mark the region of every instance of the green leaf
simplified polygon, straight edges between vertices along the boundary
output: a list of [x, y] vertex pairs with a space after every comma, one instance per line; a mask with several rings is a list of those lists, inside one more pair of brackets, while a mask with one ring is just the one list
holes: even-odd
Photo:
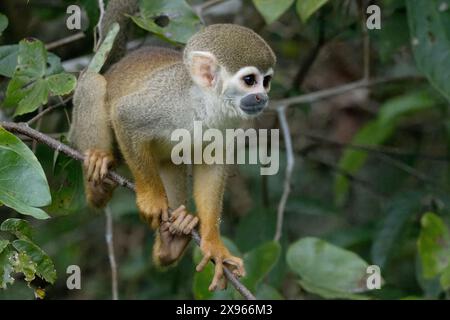
[[0, 75], [8, 77], [12, 77], [17, 63], [18, 47], [20, 46], [16, 45], [6, 45], [4, 46], [0, 46]]
[[146, 30], [156, 34], [166, 40], [173, 42], [186, 43], [190, 37], [198, 31], [201, 25], [200, 20], [185, 0], [162, 1], [144, 0], [140, 2], [140, 16], [134, 16], [130, 18], [140, 27]]
[[91, 61], [88, 66], [88, 70], [92, 72], [99, 73], [107, 58], [109, 53], [113, 47], [114, 41], [120, 29], [119, 23], [114, 23], [111, 27], [106, 36], [104, 40]]
[[294, 0], [253, 0], [254, 5], [264, 18], [267, 24], [269, 24], [275, 21], [284, 13], [285, 13], [294, 2]]
[[70, 93], [75, 88], [76, 84], [76, 80], [75, 76], [72, 75], [67, 73], [59, 73], [61, 74], [52, 75], [47, 78], [47, 81], [49, 89], [51, 95], [65, 95]]
[[[334, 293], [335, 297], [347, 298], [349, 294], [359, 293], [367, 290], [366, 284], [368, 264], [356, 254], [328, 243], [320, 239], [311, 237], [307, 237], [299, 240], [290, 246], [287, 253], [287, 262], [292, 271], [301, 276], [302, 286], [307, 290], [313, 286]], [[322, 294], [325, 296], [324, 292], [320, 293], [316, 291], [313, 293]]]
[[31, 150], [19, 139], [12, 134], [0, 127], [0, 202], [9, 207], [23, 214], [32, 216], [38, 219], [45, 219], [49, 217], [44, 211], [35, 207], [41, 207], [47, 205], [51, 202], [50, 192], [46, 177], [40, 164]]
[[57, 215], [74, 213], [77, 212], [86, 206], [84, 190], [83, 174], [81, 164], [77, 161], [68, 157], [62, 153], [58, 153], [55, 163], [54, 176], [52, 180], [52, 201], [51, 205], [45, 208], [48, 213]]
[[450, 60], [448, 59], [450, 52], [450, 12], [448, 8], [450, 5], [450, 0], [429, 0], [427, 1], [415, 0], [406, 1], [412, 46], [417, 66], [420, 71], [427, 77], [431, 84], [450, 101], [450, 73], [443, 70], [450, 70]]
[[56, 271], [53, 263], [46, 253], [41, 249], [33, 243], [26, 240], [15, 240], [12, 244], [18, 251], [19, 253], [23, 253], [29, 256], [31, 260], [36, 264], [36, 274], [48, 282], [52, 284], [56, 281]]
[[438, 100], [427, 91], [418, 91], [420, 92], [415, 92], [401, 96], [389, 100], [381, 106], [378, 116], [379, 121], [383, 124], [393, 123], [393, 122], [398, 120], [400, 117], [409, 115], [419, 111], [427, 109], [436, 105]]
[[14, 261], [14, 251], [8, 247], [3, 249], [0, 253], [0, 288], [5, 289], [6, 289], [7, 285], [13, 283], [14, 279], [11, 275], [14, 271], [13, 263]]
[[3, 31], [7, 28], [8, 24], [8, 19], [5, 15], [0, 13], [0, 36], [1, 36]]
[[324, 5], [329, 1], [327, 0], [297, 0], [296, 9], [303, 22], [307, 22], [307, 21], [310, 17], [312, 15]]
[[396, 246], [401, 240], [400, 238], [405, 226], [412, 216], [420, 212], [421, 206], [421, 194], [417, 192], [407, 192], [401, 194], [393, 199], [386, 207], [386, 217], [384, 220], [383, 226], [376, 236], [371, 251], [372, 261], [382, 269], [385, 267], [388, 260], [392, 254]]
[[0, 230], [2, 231], [9, 232], [15, 235], [17, 238], [27, 240], [31, 240], [32, 238], [32, 230], [29, 224], [26, 220], [13, 218], [12, 218], [5, 220], [0, 226]]
[[[17, 65], [18, 56], [19, 52], [19, 45], [6, 45], [4, 46], [0, 46], [0, 74], [7, 77], [12, 78]], [[64, 71], [59, 57], [52, 53], [48, 53], [47, 60], [47, 70], [46, 74], [50, 75], [63, 72]]]
[[[69, 93], [75, 88], [76, 78], [72, 75], [66, 73], [62, 73], [55, 75], [50, 75], [51, 72], [59, 71], [59, 58], [48, 58], [47, 53], [42, 42], [37, 40], [22, 40], [19, 44], [17, 59], [17, 65], [12, 78], [8, 85], [6, 92], [5, 106], [9, 107], [17, 105], [15, 116], [33, 112], [41, 105], [47, 103], [49, 95], [60, 95]], [[47, 63], [50, 65], [47, 70]]]
[[422, 216], [421, 221], [421, 230], [418, 242], [418, 249], [422, 264], [423, 272], [425, 278], [432, 278], [444, 271], [449, 266], [450, 256], [450, 235], [449, 230], [440, 217], [433, 213], [429, 212]]
[[17, 256], [16, 260], [14, 264], [14, 268], [15, 272], [19, 273], [23, 273], [25, 277], [25, 281], [30, 282], [35, 279], [35, 275], [37, 271], [37, 267], [36, 263], [32, 261], [31, 257], [24, 252], [20, 252]]
[[263, 244], [249, 252], [245, 254], [244, 259], [244, 264], [246, 271], [247, 275], [242, 279], [242, 283], [247, 286], [248, 289], [253, 292], [258, 284], [270, 271], [276, 263], [280, 255], [281, 249], [280, 244], [274, 241], [270, 241]]
[[0, 238], [0, 252], [1, 254], [3, 250], [8, 246], [9, 242], [8, 240], [1, 240]]

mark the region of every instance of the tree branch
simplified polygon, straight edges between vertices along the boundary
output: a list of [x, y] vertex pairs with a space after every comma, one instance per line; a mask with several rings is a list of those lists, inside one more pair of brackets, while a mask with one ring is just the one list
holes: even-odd
[[108, 256], [110, 264], [111, 270], [112, 295], [113, 300], [119, 300], [118, 289], [118, 284], [117, 265], [115, 257], [114, 249], [113, 234], [113, 218], [111, 209], [108, 204], [105, 209], [106, 223], [105, 234], [105, 238], [108, 250]]
[[276, 232], [274, 237], [274, 241], [279, 241], [281, 237], [282, 233], [283, 221], [285, 209], [287, 201], [291, 188], [291, 179], [295, 160], [292, 142], [291, 139], [290, 132], [285, 112], [286, 112], [286, 106], [282, 106], [277, 108], [280, 125], [282, 130], [285, 143], [286, 152], [287, 158], [287, 163], [284, 182], [283, 193], [280, 201], [278, 206], [277, 215], [277, 221]]
[[77, 33], [76, 33], [67, 37], [60, 39], [50, 43], [46, 44], [45, 47], [46, 50], [51, 50], [56, 48], [67, 44], [78, 40], [84, 38], [85, 36], [84, 32], [79, 32]]
[[412, 78], [409, 76], [401, 77], [395, 76], [391, 76], [389, 77], [378, 78], [370, 80], [363, 79], [340, 86], [337, 86], [329, 89], [321, 90], [314, 92], [297, 96], [273, 101], [271, 103], [269, 108], [273, 110], [277, 108], [277, 106], [282, 105], [289, 106], [295, 104], [312, 103], [338, 95], [343, 94], [356, 89], [374, 86], [385, 83], [390, 82], [403, 80]]
[[[13, 133], [18, 133], [24, 135], [44, 144], [57, 151], [61, 152], [70, 157], [83, 163], [84, 157], [81, 153], [74, 149], [38, 131], [31, 128], [25, 123], [4, 122], [0, 122], [0, 126]], [[244, 298], [248, 300], [256, 300], [255, 296], [241, 283], [227, 267], [224, 267], [224, 273], [227, 279]], [[108, 171], [108, 177], [116, 183], [133, 191], [135, 191], [135, 187], [133, 183], [113, 171]], [[201, 240], [200, 236], [195, 229], [191, 233], [192, 238], [197, 245], [200, 245]]]

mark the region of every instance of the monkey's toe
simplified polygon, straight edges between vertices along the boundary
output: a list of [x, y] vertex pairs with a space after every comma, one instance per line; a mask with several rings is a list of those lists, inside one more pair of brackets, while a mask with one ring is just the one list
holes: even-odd
[[85, 152], [84, 166], [86, 170], [86, 176], [88, 181], [94, 181], [94, 183], [100, 183], [106, 176], [109, 169], [113, 166], [114, 160], [113, 156], [109, 151], [105, 151], [96, 149], [90, 149]]

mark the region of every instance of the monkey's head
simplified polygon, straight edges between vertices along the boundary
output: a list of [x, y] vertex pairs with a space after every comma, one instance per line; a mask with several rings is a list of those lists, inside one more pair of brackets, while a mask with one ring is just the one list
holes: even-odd
[[189, 70], [194, 83], [202, 89], [215, 93], [223, 102], [222, 107], [228, 108], [227, 113], [244, 118], [249, 118], [259, 114], [268, 104], [268, 96], [276, 58], [275, 54], [269, 46], [260, 36], [250, 29], [241, 26], [230, 24], [216, 24], [205, 28], [193, 36], [188, 42], [184, 51], [184, 61]]

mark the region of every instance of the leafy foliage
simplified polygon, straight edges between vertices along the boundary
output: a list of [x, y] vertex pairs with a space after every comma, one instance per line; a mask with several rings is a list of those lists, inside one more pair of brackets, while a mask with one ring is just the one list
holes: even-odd
[[47, 68], [47, 55], [43, 43], [38, 40], [22, 40], [19, 45], [19, 50], [17, 58], [18, 63], [12, 78], [8, 86], [6, 93], [5, 106], [18, 106], [14, 115], [20, 115], [35, 111], [38, 107], [47, 102], [49, 95], [64, 95], [70, 93], [75, 87], [76, 83], [76, 79], [72, 74], [64, 73], [51, 74], [53, 70]]
[[20, 273], [24, 275], [25, 281], [29, 284], [38, 276], [50, 283], [54, 283], [56, 279], [56, 271], [53, 263], [45, 252], [32, 242], [31, 229], [27, 221], [20, 219], [6, 219], [0, 226], [0, 230], [10, 233], [18, 238], [18, 239], [11, 242], [7, 240], [0, 240], [0, 288], [6, 288], [6, 285], [14, 283], [14, 273]]

